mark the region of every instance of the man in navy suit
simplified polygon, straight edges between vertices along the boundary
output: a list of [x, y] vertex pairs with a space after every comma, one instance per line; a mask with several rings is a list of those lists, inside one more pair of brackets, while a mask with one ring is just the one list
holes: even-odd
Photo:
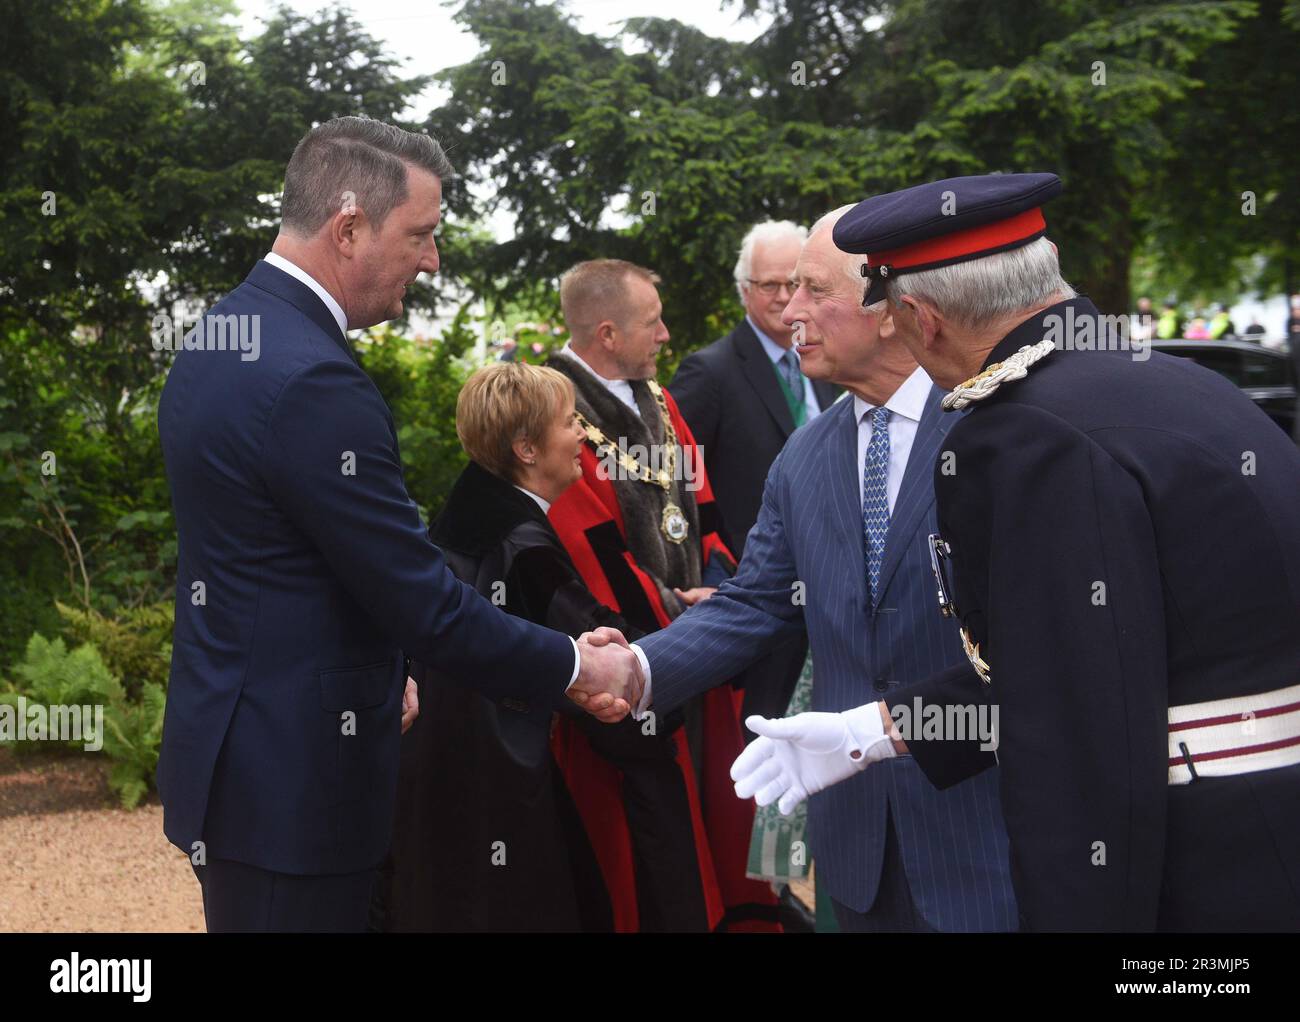
[[[852, 394], [793, 434], [768, 474], [761, 509], [735, 576], [665, 629], [635, 643], [647, 683], [644, 701], [661, 714], [745, 667], [802, 630], [808, 634], [815, 666], [812, 694], [814, 711], [845, 711], [963, 660], [934, 604], [926, 537], [936, 529], [931, 468], [948, 424], [940, 416], [940, 394], [904, 346], [880, 339], [878, 310], [860, 306], [860, 259], [848, 258], [833, 245], [831, 228], [845, 210], [838, 210], [816, 224], [797, 262], [795, 293], [785, 311], [806, 375], [843, 384]], [[1017, 918], [1007, 862], [1007, 842], [995, 783], [986, 773], [943, 792], [935, 791], [911, 759], [902, 755], [811, 798], [811, 842], [842, 931], [1009, 930]], [[618, 641], [616, 632], [602, 629], [587, 642]]]
[[208, 930], [364, 930], [374, 873], [391, 836], [400, 732], [418, 710], [417, 694], [405, 678], [403, 650], [490, 696], [556, 705], [567, 695], [606, 721], [620, 720], [639, 693], [639, 675], [630, 652], [617, 661], [498, 610], [450, 574], [404, 485], [394, 423], [378, 391], [356, 362], [345, 333], [398, 316], [406, 286], [439, 266], [434, 237], [448, 161], [434, 139], [351, 116], [324, 123], [302, 138], [286, 170], [281, 229], [270, 254], [189, 333], [169, 373], [159, 407], [159, 426], [179, 538], [173, 656], [158, 773], [166, 836], [188, 854], [201, 884]]

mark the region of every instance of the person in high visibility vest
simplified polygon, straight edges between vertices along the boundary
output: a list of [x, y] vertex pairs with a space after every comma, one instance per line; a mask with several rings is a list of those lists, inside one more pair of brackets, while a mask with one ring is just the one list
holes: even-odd
[[1157, 339], [1165, 340], [1179, 338], [1182, 334], [1182, 325], [1173, 299], [1167, 299], [1163, 305], [1161, 313], [1156, 324], [1156, 335]]
[[1235, 336], [1236, 332], [1235, 327], [1225, 306], [1221, 303], [1216, 303], [1213, 307], [1213, 314], [1207, 326], [1209, 339], [1219, 339], [1229, 336]]

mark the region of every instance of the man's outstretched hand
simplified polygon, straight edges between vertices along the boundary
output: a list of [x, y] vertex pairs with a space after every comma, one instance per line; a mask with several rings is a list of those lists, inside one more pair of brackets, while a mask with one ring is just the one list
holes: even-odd
[[685, 590], [678, 588], [673, 589], [674, 594], [680, 599], [685, 606], [690, 607], [707, 599], [716, 592], [716, 587], [701, 586]]
[[604, 723], [616, 723], [624, 718], [640, 700], [644, 684], [638, 660], [628, 646], [627, 640], [618, 629], [604, 627], [584, 634], [578, 641], [580, 664], [578, 677], [570, 687], [567, 694], [577, 704]]

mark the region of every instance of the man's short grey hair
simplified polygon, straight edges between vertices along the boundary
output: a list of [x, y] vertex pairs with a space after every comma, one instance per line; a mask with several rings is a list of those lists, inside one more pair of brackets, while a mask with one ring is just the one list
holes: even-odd
[[[810, 240], [825, 231], [831, 230], [845, 214], [854, 208], [854, 204], [847, 204], [825, 214], [815, 222], [809, 233]], [[842, 263], [846, 273], [853, 281], [856, 287], [865, 287], [865, 281], [861, 274], [861, 267], [866, 263], [866, 257], [860, 254], [843, 253]]]
[[355, 205], [377, 228], [407, 197], [407, 167], [418, 167], [443, 180], [454, 171], [440, 144], [429, 135], [411, 132], [378, 120], [348, 116], [328, 120], [310, 130], [298, 143], [286, 169], [282, 206], [282, 227], [296, 235], [310, 238], [339, 210]]
[[983, 257], [889, 279], [885, 283], [886, 298], [894, 305], [900, 304], [901, 296], [910, 295], [931, 305], [943, 316], [966, 329], [979, 330], [997, 321], [1051, 301], [1060, 301], [1075, 297], [1077, 293], [1061, 276], [1057, 252], [1044, 236], [1025, 246]]
[[607, 318], [624, 327], [629, 313], [629, 284], [632, 279], [639, 279], [653, 286], [662, 281], [657, 273], [628, 261], [617, 259], [595, 259], [577, 263], [560, 276], [560, 297], [562, 314], [575, 347], [584, 348], [592, 338], [595, 328]]
[[748, 283], [752, 275], [752, 264], [754, 248], [758, 244], [794, 240], [802, 244], [808, 237], [807, 229], [789, 220], [767, 221], [754, 225], [743, 238], [734, 271], [734, 278], [740, 300], [743, 304]]

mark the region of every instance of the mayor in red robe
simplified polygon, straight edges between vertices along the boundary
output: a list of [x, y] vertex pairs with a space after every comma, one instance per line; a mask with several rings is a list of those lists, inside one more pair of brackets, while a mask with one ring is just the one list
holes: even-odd
[[[562, 303], [573, 340], [546, 363], [574, 382], [578, 410], [588, 435], [582, 458], [582, 475], [550, 509], [548, 517], [591, 594], [642, 632], [656, 631], [684, 611], [702, 587], [715, 586], [735, 571], [735, 561], [719, 535], [718, 513], [700, 451], [673, 399], [653, 381], [653, 357], [667, 337], [652, 273], [618, 260], [599, 260], [577, 266], [562, 278]], [[776, 898], [767, 884], [745, 878], [753, 806], [735, 797], [728, 770], [744, 744], [739, 716], [740, 693], [729, 684], [713, 689], [676, 716], [632, 720], [594, 731], [562, 720], [553, 737], [553, 752], [588, 832], [611, 899], [615, 930], [626, 931], [776, 930]], [[635, 348], [637, 325], [650, 325], [657, 335], [648, 349]], [[626, 308], [610, 296], [610, 281], [626, 289]], [[602, 303], [593, 315], [583, 303], [594, 293]], [[651, 353], [643, 364], [629, 364], [643, 350]], [[631, 340], [618, 335], [626, 321]]]

